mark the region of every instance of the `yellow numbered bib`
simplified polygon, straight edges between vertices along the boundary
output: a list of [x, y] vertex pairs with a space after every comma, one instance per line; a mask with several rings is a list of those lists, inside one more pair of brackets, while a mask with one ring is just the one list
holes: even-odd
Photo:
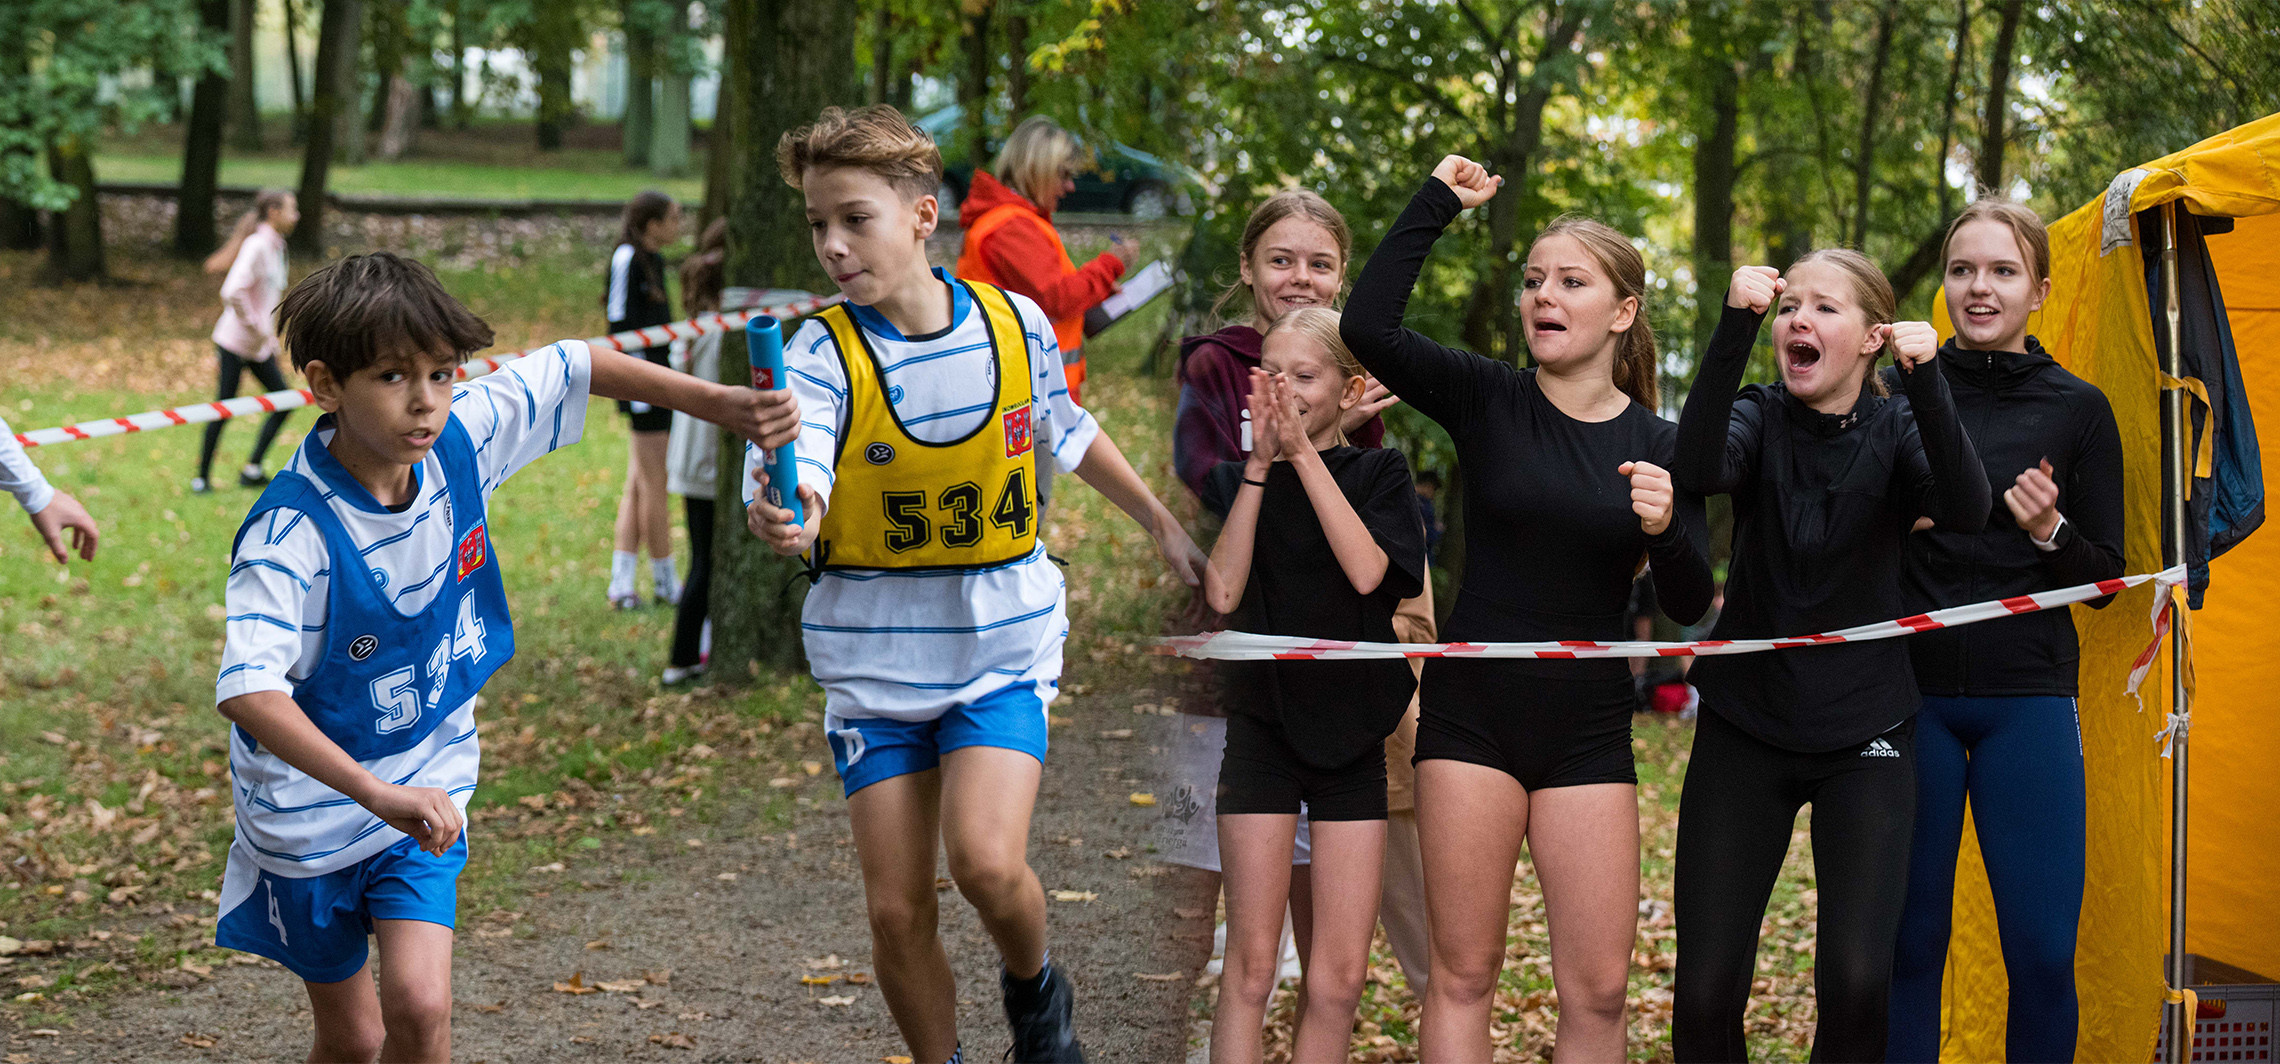
[[828, 328], [848, 382], [847, 419], [835, 458], [835, 487], [810, 559], [814, 569], [974, 569], [1006, 564], [1029, 556], [1037, 540], [1037, 495], [1032, 381], [1022, 323], [1002, 289], [961, 280], [983, 317], [995, 361], [993, 409], [977, 429], [956, 441], [938, 444], [917, 440], [904, 427], [887, 395], [876, 354], [845, 306], [832, 306], [818, 315]]

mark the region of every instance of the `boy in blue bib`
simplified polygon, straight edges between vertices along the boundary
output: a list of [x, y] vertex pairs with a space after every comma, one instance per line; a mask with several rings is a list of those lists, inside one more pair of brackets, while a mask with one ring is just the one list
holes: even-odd
[[[216, 944], [274, 958], [305, 981], [316, 1027], [312, 1060], [445, 1059], [450, 1054], [450, 966], [458, 874], [465, 864], [464, 810], [477, 782], [475, 695], [514, 651], [514, 630], [487, 527], [488, 498], [517, 469], [580, 436], [589, 394], [629, 399], [689, 412], [769, 447], [794, 436], [798, 409], [789, 394], [724, 387], [577, 341], [559, 342], [472, 383], [453, 384], [457, 365], [492, 342], [492, 330], [447, 294], [426, 267], [384, 252], [347, 258], [316, 272], [287, 294], [278, 311], [281, 338], [325, 414], [248, 514], [233, 546], [217, 707], [229, 721], [236, 831], [224, 879]], [[388, 962], [376, 980], [367, 954], [371, 934]]]

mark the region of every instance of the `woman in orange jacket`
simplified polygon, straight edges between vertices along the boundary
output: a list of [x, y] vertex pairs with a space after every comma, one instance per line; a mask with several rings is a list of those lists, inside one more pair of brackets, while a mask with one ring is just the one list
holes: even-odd
[[1053, 323], [1072, 399], [1080, 402], [1085, 366], [1083, 351], [1085, 313], [1119, 288], [1117, 281], [1132, 257], [1134, 248], [1120, 237], [1111, 237], [1111, 248], [1080, 268], [1072, 262], [1050, 217], [1061, 198], [1074, 189], [1074, 175], [1086, 168], [1082, 149], [1073, 136], [1046, 116], [1031, 116], [1017, 127], [998, 155], [991, 174], [977, 169], [959, 212], [965, 241], [955, 273], [962, 278], [987, 282], [1035, 300]]

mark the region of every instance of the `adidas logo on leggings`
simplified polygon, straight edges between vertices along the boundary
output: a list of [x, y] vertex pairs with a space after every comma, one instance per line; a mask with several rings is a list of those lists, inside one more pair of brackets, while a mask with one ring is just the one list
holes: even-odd
[[1870, 741], [1863, 749], [1860, 756], [1865, 757], [1881, 757], [1898, 758], [1901, 754], [1883, 738], [1879, 737]]

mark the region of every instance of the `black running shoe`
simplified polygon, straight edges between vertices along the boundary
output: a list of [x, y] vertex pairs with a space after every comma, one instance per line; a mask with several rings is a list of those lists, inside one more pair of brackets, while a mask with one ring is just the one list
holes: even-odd
[[1001, 968], [1001, 982], [1012, 1039], [1006, 1058], [1017, 1064], [1085, 1064], [1086, 1058], [1073, 1030], [1073, 989], [1058, 969], [1048, 963], [1041, 986], [1026, 993], [1016, 986], [1017, 980]]
[[251, 473], [241, 470], [238, 476], [238, 482], [241, 487], [249, 488], [265, 486], [270, 482], [271, 478], [265, 472]]

